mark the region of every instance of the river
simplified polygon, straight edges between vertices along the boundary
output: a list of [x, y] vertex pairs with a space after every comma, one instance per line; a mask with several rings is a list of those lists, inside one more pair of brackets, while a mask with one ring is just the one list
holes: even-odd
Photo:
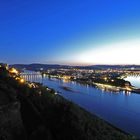
[[[39, 77], [31, 80], [37, 82], [43, 82], [43, 84], [48, 86], [49, 87], [61, 92], [60, 94], [65, 98], [71, 101], [72, 101], [85, 109], [91, 113], [96, 115], [110, 123], [118, 128], [119, 128], [125, 131], [138, 137], [140, 137], [140, 94], [130, 93], [126, 93], [122, 92], [116, 93], [103, 91], [87, 85], [82, 85], [78, 83], [70, 81], [68, 82], [61, 80], [53, 78], [49, 79], [48, 77], [41, 79], [41, 76], [37, 76]], [[61, 86], [66, 87], [70, 87], [71, 90], [66, 90]]]
[[140, 88], [140, 76], [130, 76], [126, 78], [125, 79], [125, 80], [130, 81], [133, 86]]

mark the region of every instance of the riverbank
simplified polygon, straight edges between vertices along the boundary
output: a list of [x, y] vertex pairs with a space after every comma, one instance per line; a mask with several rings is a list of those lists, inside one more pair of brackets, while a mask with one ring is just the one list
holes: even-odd
[[[126, 82], [130, 84], [127, 86], [124, 85], [122, 86], [123, 85], [117, 86], [114, 84], [110, 84], [102, 82], [104, 83], [99, 82], [101, 83], [99, 83], [88, 81], [79, 80], [75, 79], [77, 80], [73, 79], [69, 79], [69, 81], [72, 81], [77, 82], [84, 85], [88, 85], [94, 87], [94, 88], [98, 88], [105, 91], [115, 92], [119, 92], [123, 91], [127, 93], [128, 91], [128, 93], [131, 92], [138, 94], [140, 94], [140, 88], [138, 88], [134, 86], [133, 87], [129, 81], [126, 81]], [[56, 78], [59, 79], [64, 80], [61, 78]], [[124, 81], [126, 80], [122, 81], [124, 82]]]
[[[75, 79], [71, 78], [66, 80], [67, 79], [60, 78], [56, 76], [53, 76], [52, 78], [60, 79], [61, 80], [65, 80], [65, 82], [72, 81], [85, 85], [87, 85], [91, 86], [95, 88], [98, 88], [102, 90], [114, 92], [118, 92], [122, 91], [129, 92], [138, 92], [139, 94], [140, 90], [139, 88], [139, 90], [137, 89], [133, 86], [131, 86], [131, 83], [128, 81], [122, 80], [124, 79], [120, 79], [114, 78], [116, 79], [111, 79], [109, 83], [109, 80], [108, 82], [103, 79], [97, 79], [94, 81], [92, 81], [88, 79], [87, 80], [83, 79]], [[130, 85], [128, 86], [125, 86], [126, 83]], [[51, 79], [51, 76], [52, 75], [47, 76]], [[66, 90], [68, 90], [67, 88]]]

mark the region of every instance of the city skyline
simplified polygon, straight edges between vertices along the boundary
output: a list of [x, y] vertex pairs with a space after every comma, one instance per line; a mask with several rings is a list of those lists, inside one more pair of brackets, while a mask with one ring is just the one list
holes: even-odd
[[40, 1], [36, 0], [35, 1], [31, 0], [11, 1], [8, 0], [0, 2], [0, 16], [1, 20], [0, 25], [0, 47], [1, 51], [0, 60], [9, 64], [22, 63], [26, 64], [33, 63], [58, 64], [79, 65], [109, 64], [133, 64], [140, 65], [139, 57], [140, 45], [140, 11], [139, 6], [140, 2], [137, 0], [119, 0], [115, 1], [107, 0], [99, 0], [101, 1], [93, 0], [86, 0], [88, 1], [80, 0], [75, 0], [68, 1], [60, 0], [59, 2], [55, 0], [51, 1], [51, 0], [46, 1], [44, 0]]

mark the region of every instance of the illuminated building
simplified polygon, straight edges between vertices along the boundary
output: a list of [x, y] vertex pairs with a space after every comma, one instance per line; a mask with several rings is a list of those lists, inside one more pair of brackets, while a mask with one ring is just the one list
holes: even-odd
[[9, 71], [11, 74], [19, 74], [19, 72], [14, 68], [10, 68]]

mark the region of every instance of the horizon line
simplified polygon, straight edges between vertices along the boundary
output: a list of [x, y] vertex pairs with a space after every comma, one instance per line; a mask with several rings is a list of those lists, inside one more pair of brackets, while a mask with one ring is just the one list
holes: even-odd
[[42, 63], [38, 62], [40, 63], [18, 63], [8, 64], [11, 65], [30, 65], [35, 64], [48, 65], [56, 65], [69, 66], [93, 66], [100, 65], [101, 66], [105, 65], [110, 66], [119, 66], [117, 65], [122, 66], [140, 66], [140, 64], [68, 64], [54, 63]]

